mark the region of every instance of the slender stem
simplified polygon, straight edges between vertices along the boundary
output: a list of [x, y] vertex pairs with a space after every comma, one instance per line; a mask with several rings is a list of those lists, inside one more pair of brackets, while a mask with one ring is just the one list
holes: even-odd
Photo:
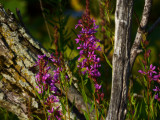
[[95, 108], [97, 120], [98, 120], [98, 116], [96, 103], [95, 95], [93, 95], [94, 98]]
[[44, 106], [44, 101], [43, 99], [43, 103], [42, 103], [45, 116], [45, 120], [47, 120], [46, 109], [45, 104]]
[[68, 87], [67, 85], [66, 95], [66, 99], [68, 110], [68, 114], [69, 120], [70, 120], [70, 111], [69, 107], [67, 93], [68, 95]]
[[130, 105], [131, 109], [131, 120], [134, 120], [134, 114], [133, 113], [131, 100], [130, 91], [131, 88], [129, 88], [128, 96], [129, 102], [131, 106]]
[[148, 120], [149, 120], [149, 111], [150, 113], [149, 106], [150, 106], [149, 103], [149, 79], [146, 80], [148, 80], [147, 85], [147, 97], [148, 109]]
[[[85, 102], [87, 111], [89, 118], [89, 120], [91, 120], [89, 111], [88, 106], [88, 104], [86, 100]], [[84, 85], [83, 78], [81, 76], [82, 84], [82, 91], [83, 89], [85, 94]]]
[[46, 22], [46, 17], [44, 13], [44, 9], [42, 4], [42, 0], [39, 0], [40, 4], [40, 7], [42, 12], [42, 16], [43, 16], [46, 27], [49, 37], [50, 41], [52, 41], [51, 34], [49, 30], [49, 27], [47, 21]]
[[153, 25], [149, 28], [148, 33], [149, 35], [160, 23], [160, 16]]

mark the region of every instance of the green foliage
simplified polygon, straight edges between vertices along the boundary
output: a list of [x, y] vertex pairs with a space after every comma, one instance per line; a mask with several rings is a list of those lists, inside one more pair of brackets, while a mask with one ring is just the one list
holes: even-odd
[[0, 108], [0, 120], [19, 120], [17, 116], [12, 113], [7, 111], [6, 109], [2, 108]]

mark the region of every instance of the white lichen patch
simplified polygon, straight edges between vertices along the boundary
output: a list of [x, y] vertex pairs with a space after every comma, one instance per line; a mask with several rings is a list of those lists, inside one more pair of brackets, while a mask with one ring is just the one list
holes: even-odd
[[30, 51], [28, 51], [29, 59], [31, 63], [31, 66], [29, 67], [31, 67], [35, 65], [35, 60], [34, 59], [38, 57]]
[[18, 117], [19, 116], [20, 119], [25, 120], [29, 120], [27, 114], [24, 114], [24, 112], [16, 106], [14, 105], [12, 105], [10, 109], [10, 111], [15, 111], [15, 113]]
[[[28, 48], [23, 46], [19, 43], [19, 40], [17, 32], [13, 31], [15, 32], [10, 31], [6, 24], [3, 24], [2, 22], [2, 31], [1, 31], [3, 36], [4, 36], [11, 49], [16, 53], [22, 58], [24, 58], [23, 60], [24, 60], [26, 66], [31, 66], [30, 62], [27, 61], [29, 60], [31, 59], [32, 59], [28, 53], [27, 50], [28, 52]], [[27, 57], [25, 58], [24, 57], [25, 55]], [[27, 58], [28, 60], [25, 60]]]
[[18, 60], [16, 61], [19, 66], [23, 66], [23, 64], [22, 60]]
[[[34, 77], [30, 77], [30, 83], [34, 86], [32, 87], [36, 87], [37, 86], [35, 80], [37, 78]], [[32, 76], [33, 76], [33, 75], [32, 74]]]
[[36, 100], [35, 102], [35, 98], [32, 98], [32, 104], [31, 104], [34, 108], [38, 108], [38, 104]]
[[4, 96], [4, 93], [0, 93], [0, 100], [3, 100]]
[[14, 78], [7, 74], [3, 73], [2, 74], [2, 75], [5, 79], [15, 83], [16, 81]]
[[50, 54], [46, 52], [43, 48], [40, 47], [39, 43], [34, 40], [30, 37], [31, 36], [26, 33], [24, 28], [20, 28], [19, 31], [23, 36], [24, 37], [36, 48], [42, 51], [43, 54], [46, 54], [47, 58], [48, 56], [49, 58]]
[[40, 49], [40, 48], [39, 44], [34, 41], [26, 32], [24, 28], [21, 27], [19, 30], [19, 31], [23, 36], [24, 37], [28, 40], [29, 40], [30, 43], [38, 49]]
[[33, 65], [28, 59], [24, 59], [24, 63], [27, 68], [33, 66]]
[[22, 87], [25, 87], [30, 86], [25, 82], [27, 81], [23, 82], [20, 78], [19, 83]]
[[47, 52], [42, 48], [41, 49], [42, 53], [44, 54], [48, 57], [50, 57], [50, 54]]
[[3, 85], [0, 80], [0, 88], [4, 87], [3, 86]]
[[[5, 21], [5, 18], [4, 17], [0, 17], [0, 21]], [[0, 14], [1, 14], [1, 13], [0, 12]]]

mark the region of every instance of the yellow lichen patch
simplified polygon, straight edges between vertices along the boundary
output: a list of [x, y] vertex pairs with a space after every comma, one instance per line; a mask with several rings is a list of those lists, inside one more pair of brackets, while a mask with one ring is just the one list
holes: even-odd
[[19, 72], [21, 71], [21, 67], [19, 65], [15, 65], [15, 69]]
[[13, 45], [13, 38], [11, 36], [11, 32], [7, 26], [8, 25], [6, 25], [2, 23], [1, 32], [2, 35], [5, 39], [10, 47]]
[[26, 82], [26, 81], [23, 77], [18, 74], [20, 73], [15, 72], [14, 74], [14, 78], [17, 80], [22, 80], [20, 81]]

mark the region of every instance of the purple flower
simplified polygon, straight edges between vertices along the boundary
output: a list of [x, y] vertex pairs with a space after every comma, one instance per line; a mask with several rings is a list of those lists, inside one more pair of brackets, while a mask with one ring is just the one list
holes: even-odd
[[101, 89], [102, 85], [96, 84], [95, 85], [96, 90], [97, 90]]
[[[75, 39], [77, 44], [79, 44], [80, 45], [76, 48], [79, 50], [80, 50], [80, 57], [78, 59], [79, 63], [78, 67], [81, 68], [85, 68], [82, 72], [83, 74], [86, 73], [86, 69], [88, 68], [88, 72], [91, 76], [91, 77], [95, 78], [93, 77], [99, 77], [100, 75], [100, 71], [99, 73], [98, 68], [101, 66], [99, 65], [95, 65], [94, 70], [92, 69], [91, 68], [92, 65], [97, 64], [100, 62], [100, 58], [95, 55], [94, 51], [97, 50], [101, 50], [101, 47], [96, 45], [98, 44], [97, 43], [101, 41], [97, 39], [96, 38], [94, 34], [98, 31], [94, 30], [98, 28], [99, 27], [95, 25], [95, 20], [91, 19], [87, 20], [89, 21], [91, 25], [89, 25], [94, 27], [90, 27], [85, 24], [85, 22], [88, 22], [82, 19], [86, 19], [84, 18], [81, 19], [83, 20], [79, 20], [79, 21], [75, 28], [80, 27], [81, 29], [80, 34], [76, 36], [78, 36], [79, 37]], [[83, 23], [81, 22], [83, 21]], [[81, 60], [82, 59], [84, 60]]]
[[[49, 71], [51, 67], [49, 66], [48, 65], [48, 61], [45, 60], [46, 55], [38, 55], [38, 59], [35, 66], [38, 66], [39, 67], [39, 71], [36, 76], [36, 81], [37, 85], [36, 88], [38, 89], [38, 93], [42, 95], [45, 95], [43, 94], [44, 92], [49, 90], [49, 95], [47, 95], [43, 98], [45, 98], [45, 103], [43, 103], [47, 105], [47, 108], [51, 108], [47, 111], [51, 114], [54, 113], [54, 118], [58, 118], [56, 119], [61, 120], [61, 112], [57, 109], [59, 108], [55, 109], [52, 107], [52, 103], [59, 102], [59, 100], [57, 96], [58, 95], [57, 91], [58, 93], [56, 86], [55, 88], [55, 83], [59, 83], [60, 73], [62, 70], [60, 63], [61, 65], [61, 63], [59, 59], [52, 55], [51, 56], [48, 60], [51, 60], [53, 63], [57, 68], [57, 69], [53, 71], [53, 75], [52, 77], [50, 73], [49, 72]], [[50, 120], [50, 117], [52, 116], [48, 116], [48, 120]]]
[[149, 75], [152, 76], [153, 72], [155, 74], [157, 74], [157, 72], [153, 70], [157, 69], [156, 68], [156, 66], [153, 66], [151, 63], [149, 71]]
[[[98, 69], [100, 67], [101, 67], [100, 63], [100, 59], [96, 54], [95, 55], [96, 51], [101, 51], [101, 47], [98, 45], [100, 41], [95, 37], [96, 29], [99, 27], [95, 24], [95, 20], [91, 19], [87, 14], [86, 16], [84, 15], [80, 21], [79, 19], [77, 26], [76, 24], [75, 29], [80, 26], [81, 30], [77, 36], [79, 37], [75, 39], [77, 45], [78, 44], [80, 45], [76, 48], [81, 51], [79, 52], [80, 56], [78, 59], [78, 63], [77, 67], [81, 70], [82, 75], [88, 74], [88, 77], [92, 80], [93, 80], [95, 87], [96, 97], [98, 97], [99, 98], [98, 103], [99, 103], [101, 93], [100, 90], [102, 86], [98, 84], [97, 79], [97, 78], [101, 76], [101, 74]], [[102, 95], [103, 97], [103, 94]]]
[[44, 59], [46, 57], [45, 53], [44, 55], [38, 55], [39, 60], [40, 59]]
[[148, 75], [147, 76], [151, 82], [151, 80], [156, 80], [154, 79], [158, 76], [153, 76], [153, 74], [157, 74], [156, 70], [155, 72], [156, 66], [154, 66], [151, 64], [148, 71], [147, 69], [146, 71], [146, 67], [145, 66], [145, 71], [141, 70], [137, 71], [140, 73], [144, 75]]
[[153, 78], [154, 81], [158, 81], [160, 77], [160, 74], [156, 75], [154, 75]]
[[[150, 82], [153, 80], [159, 83], [160, 83], [159, 77], [160, 79], [160, 72], [158, 75], [156, 71], [155, 72], [156, 66], [153, 66], [152, 63], [147, 71], [146, 67], [147, 68], [145, 65], [145, 71], [141, 70], [137, 71], [142, 74], [148, 78]], [[160, 88], [158, 86], [154, 86], [156, 87], [152, 90], [156, 92], [160, 92]], [[160, 101], [160, 97], [159, 99], [158, 93], [155, 95], [155, 100], [156, 98], [159, 102]]]
[[153, 91], [160, 91], [159, 87], [155, 86], [155, 90], [154, 88]]
[[156, 99], [160, 98], [158, 96], [158, 92], [155, 96], [155, 100]]
[[51, 110], [48, 110], [49, 113], [53, 113], [54, 112], [54, 108], [52, 106]]
[[147, 73], [141, 70], [138, 71], [138, 72], [145, 75]]
[[[61, 120], [62, 113], [61, 112], [59, 109], [59, 107], [55, 107], [57, 108], [55, 110], [52, 106], [51, 110], [48, 110], [48, 112], [52, 114], [53, 112], [54, 114], [54, 118], [56, 118], [56, 120]], [[50, 120], [51, 116], [49, 116], [48, 120]]]

